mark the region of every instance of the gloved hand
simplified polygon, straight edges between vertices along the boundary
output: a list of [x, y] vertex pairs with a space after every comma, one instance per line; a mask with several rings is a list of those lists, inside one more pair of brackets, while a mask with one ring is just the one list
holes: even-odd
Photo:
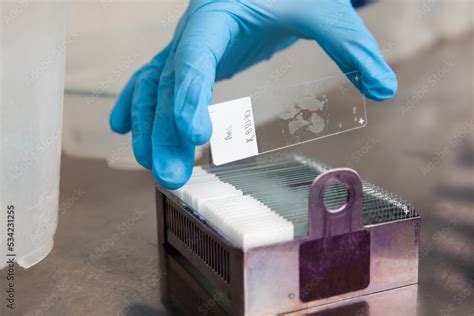
[[211, 104], [215, 80], [225, 79], [263, 60], [268, 59], [275, 53], [293, 44], [300, 38], [315, 40], [337, 64], [344, 73], [360, 69], [362, 79], [358, 82], [349, 78], [367, 97], [376, 100], [384, 100], [393, 96], [397, 88], [396, 76], [384, 60], [377, 43], [353, 8], [350, 0], [255, 0], [227, 1], [193, 0], [178, 24], [174, 37], [168, 46], [134, 74], [123, 90], [110, 116], [110, 124], [113, 131], [122, 134], [132, 130], [133, 148], [137, 161], [145, 167], [152, 170], [156, 181], [167, 188], [176, 189], [184, 185], [191, 175], [194, 162], [195, 146], [207, 143], [212, 133], [212, 128], [207, 106]]

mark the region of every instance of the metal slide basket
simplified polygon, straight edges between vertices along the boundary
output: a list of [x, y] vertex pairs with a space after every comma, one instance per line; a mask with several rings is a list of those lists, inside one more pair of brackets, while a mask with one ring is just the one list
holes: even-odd
[[[420, 217], [412, 207], [379, 188], [362, 181], [356, 172], [350, 169], [329, 169], [320, 163], [311, 162], [316, 178], [308, 190], [308, 227], [307, 234], [289, 241], [243, 250], [237, 247], [198, 213], [165, 189], [156, 187], [156, 197], [159, 244], [180, 254], [222, 294], [229, 304], [228, 313], [235, 315], [254, 315], [287, 313], [364, 295], [416, 284], [418, 280]], [[347, 200], [339, 209], [328, 209], [324, 200], [325, 193], [335, 182], [344, 185], [348, 191], [343, 195], [338, 188], [334, 194], [342, 196]]]

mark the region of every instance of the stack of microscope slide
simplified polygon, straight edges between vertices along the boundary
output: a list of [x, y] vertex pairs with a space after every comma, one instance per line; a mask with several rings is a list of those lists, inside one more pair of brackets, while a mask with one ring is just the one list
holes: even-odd
[[[289, 156], [276, 159], [260, 159], [220, 166], [196, 166], [188, 183], [180, 189], [171, 191], [179, 198], [199, 214], [235, 245], [243, 249], [267, 245], [302, 237], [307, 234], [308, 214], [308, 197], [311, 185], [316, 177], [331, 168], [321, 163], [299, 156]], [[363, 181], [363, 224], [367, 225], [413, 217], [417, 214], [412, 206], [397, 196], [369, 183]], [[347, 189], [341, 183], [335, 183], [325, 188], [324, 201], [327, 208], [334, 209], [344, 204], [347, 198]]]

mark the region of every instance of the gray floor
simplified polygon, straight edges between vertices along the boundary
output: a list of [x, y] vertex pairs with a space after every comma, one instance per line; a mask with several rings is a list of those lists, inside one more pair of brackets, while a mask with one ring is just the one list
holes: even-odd
[[[418, 57], [395, 66], [400, 83], [398, 96], [393, 100], [382, 104], [370, 102], [368, 106], [369, 127], [351, 133], [334, 136], [302, 147], [298, 151], [334, 166], [350, 166], [359, 171], [363, 178], [401, 195], [414, 204], [422, 215], [422, 234], [418, 304], [421, 313], [427, 315], [474, 315], [474, 253], [473, 249], [474, 225], [474, 188], [473, 37], [467, 37], [441, 45]], [[59, 223], [53, 251], [44, 261], [30, 269], [17, 271], [17, 302], [19, 314], [40, 315], [146, 315], [167, 314], [161, 303], [159, 281], [162, 275], [159, 269], [154, 208], [153, 181], [148, 172], [128, 172], [108, 169], [104, 161], [79, 159], [63, 156], [61, 180], [61, 201]], [[417, 101], [412, 97], [418, 92], [424, 95]], [[439, 73], [438, 79], [434, 80], [428, 76]]]

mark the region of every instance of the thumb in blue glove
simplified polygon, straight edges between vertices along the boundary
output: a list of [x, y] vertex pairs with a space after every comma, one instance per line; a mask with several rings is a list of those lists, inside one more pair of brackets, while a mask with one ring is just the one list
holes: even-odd
[[207, 143], [212, 133], [212, 127], [207, 107], [211, 103], [215, 81], [229, 78], [241, 71], [263, 60], [268, 59], [275, 53], [291, 45], [301, 38], [315, 40], [336, 63], [343, 72], [360, 71], [362, 80], [350, 79], [362, 93], [373, 100], [383, 100], [393, 97], [397, 88], [396, 76], [384, 60], [377, 43], [353, 8], [350, 0], [327, 0], [259, 1], [255, 0], [225, 1], [196, 0], [191, 2], [186, 12], [178, 24], [174, 37], [170, 44], [149, 63], [136, 72], [123, 90], [110, 116], [111, 129], [118, 133], [126, 133], [131, 130], [134, 153], [138, 162], [145, 167], [153, 170], [153, 175], [158, 183], [170, 189], [176, 189], [184, 185], [191, 175], [194, 162], [195, 146]]

